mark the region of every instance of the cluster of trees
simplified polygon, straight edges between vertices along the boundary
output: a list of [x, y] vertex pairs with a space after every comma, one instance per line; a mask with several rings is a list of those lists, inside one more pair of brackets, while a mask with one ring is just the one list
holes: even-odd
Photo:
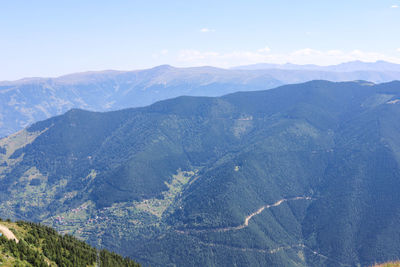
[[31, 223], [27, 223], [30, 229], [27, 234], [27, 241], [36, 246], [41, 245], [43, 253], [47, 258], [55, 262], [59, 266], [87, 266], [93, 264], [96, 260], [96, 249], [81, 241], [69, 235], [60, 235], [52, 228]]
[[0, 236], [0, 250], [1, 254], [9, 255], [19, 260], [14, 264], [24, 266], [28, 265], [41, 267], [44, 266], [49, 266], [48, 260], [52, 261], [58, 266], [92, 266], [94, 265], [102, 267], [115, 266], [139, 267], [141, 265], [128, 258], [125, 258], [115, 253], [104, 250], [99, 251], [86, 243], [70, 235], [60, 235], [53, 229], [49, 227], [29, 222], [18, 221], [17, 225], [24, 230], [23, 236], [17, 244], [14, 240], [9, 240], [4, 236]]
[[136, 267], [140, 267], [140, 264], [137, 263], [133, 261], [126, 257], [124, 258], [117, 254], [103, 249], [99, 253], [99, 263], [100, 267], [113, 266], [117, 266]]
[[[28, 243], [23, 240], [17, 243], [13, 240], [8, 240], [4, 235], [0, 235], [0, 246], [2, 249], [1, 253], [10, 253], [13, 257], [22, 261], [25, 261], [29, 263], [33, 266], [44, 267], [48, 267], [48, 264], [46, 263], [44, 258], [38, 251], [31, 247]], [[19, 266], [19, 264], [17, 263], [14, 265]]]

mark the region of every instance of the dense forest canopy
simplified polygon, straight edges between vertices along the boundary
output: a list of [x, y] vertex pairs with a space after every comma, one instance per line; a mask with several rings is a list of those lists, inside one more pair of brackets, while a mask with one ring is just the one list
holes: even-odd
[[106, 266], [111, 267], [116, 266], [124, 266], [139, 267], [140, 265], [129, 259], [103, 249], [97, 250], [86, 243], [70, 235], [60, 235], [52, 228], [42, 225], [18, 220], [15, 224], [8, 220], [4, 221], [0, 220], [0, 225], [7, 226], [18, 238], [18, 243], [14, 240], [9, 239], [4, 235], [0, 235], [0, 265], [11, 266], [33, 266], [37, 267], [60, 266]]

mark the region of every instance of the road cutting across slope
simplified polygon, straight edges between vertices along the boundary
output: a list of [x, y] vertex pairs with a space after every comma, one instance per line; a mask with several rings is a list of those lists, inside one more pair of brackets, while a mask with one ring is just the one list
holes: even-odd
[[301, 196], [300, 197], [288, 198], [282, 199], [272, 204], [268, 204], [261, 207], [256, 211], [245, 217], [244, 223], [240, 225], [236, 226], [218, 228], [210, 229], [203, 229], [199, 230], [195, 229], [183, 230], [176, 230], [177, 233], [185, 234], [196, 233], [219, 232], [223, 232], [239, 230], [248, 227], [250, 221], [254, 216], [258, 215], [264, 211], [266, 209], [279, 206], [280, 205], [285, 202], [291, 201], [302, 200], [312, 200], [312, 197]]
[[[202, 242], [203, 241], [196, 241], [200, 244], [211, 247], [220, 247], [228, 249], [246, 252], [256, 252], [261, 253], [274, 254], [280, 252], [284, 250], [296, 249], [305, 249], [311, 252], [311, 253], [328, 261], [334, 262], [341, 266], [351, 266], [351, 265], [338, 261], [318, 252], [314, 250], [302, 243], [293, 245], [288, 245], [279, 247], [272, 249], [268, 249], [237, 247], [222, 244]], [[283, 203], [290, 201], [303, 200], [313, 200], [313, 197], [301, 196], [300, 197], [286, 198], [280, 200], [272, 204], [268, 204], [261, 207], [257, 210], [249, 215], [245, 217], [244, 223], [238, 226], [227, 227], [221, 228], [207, 229], [197, 230], [193, 229], [187, 230], [174, 230], [180, 234], [202, 233], [213, 232], [223, 232], [239, 230], [248, 227], [250, 220], [255, 216], [260, 214], [266, 209], [279, 206]]]

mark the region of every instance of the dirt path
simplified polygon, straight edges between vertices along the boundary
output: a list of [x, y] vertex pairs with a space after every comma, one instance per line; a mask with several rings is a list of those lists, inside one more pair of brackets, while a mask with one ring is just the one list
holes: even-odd
[[10, 240], [15, 240], [17, 244], [19, 241], [15, 236], [6, 226], [0, 225], [0, 231], [6, 238]]
[[219, 232], [223, 232], [239, 230], [248, 227], [250, 221], [254, 216], [258, 215], [264, 211], [266, 209], [267, 209], [278, 206], [285, 202], [291, 201], [302, 200], [312, 200], [312, 198], [310, 197], [293, 197], [295, 198], [282, 199], [278, 201], [273, 204], [265, 205], [260, 208], [246, 217], [243, 224], [236, 226], [220, 228], [211, 229], [197, 230], [192, 229], [188, 230], [176, 230], [177, 233], [185, 234], [196, 233]]
[[266, 254], [275, 254], [284, 250], [297, 249], [301, 249], [310, 251], [311, 253], [328, 261], [333, 262], [341, 266], [351, 266], [351, 265], [343, 263], [322, 254], [318, 252], [313, 250], [307, 246], [301, 243], [300, 244], [290, 245], [278, 247], [274, 249], [259, 249], [251, 248], [235, 247], [227, 245], [213, 243], [209, 243], [198, 241], [198, 243], [206, 246], [213, 247], [219, 247], [232, 250], [246, 252], [254, 252]]
[[241, 225], [236, 228], [240, 229], [244, 228], [248, 226], [250, 220], [255, 216], [259, 214], [266, 209], [270, 209], [269, 208], [278, 206], [285, 202], [289, 201], [302, 200], [312, 200], [312, 198], [310, 197], [294, 197], [296, 198], [282, 199], [271, 205], [266, 205], [260, 208], [260, 209], [246, 217], [245, 220], [244, 224]]
[[227, 245], [212, 243], [208, 243], [200, 241], [198, 241], [196, 242], [205, 246], [214, 247], [219, 247], [228, 249], [233, 250], [247, 252], [255, 252], [267, 254], [274, 254], [279, 252], [283, 250], [298, 248], [302, 248], [306, 247], [302, 244], [297, 244], [295, 245], [278, 247], [274, 249], [260, 249], [252, 248], [236, 247]]

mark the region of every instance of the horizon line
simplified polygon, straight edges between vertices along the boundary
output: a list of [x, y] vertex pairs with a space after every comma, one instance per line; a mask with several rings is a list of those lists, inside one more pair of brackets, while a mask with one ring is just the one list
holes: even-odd
[[[340, 63], [336, 64], [322, 65], [316, 63], [302, 64], [291, 63], [291, 62], [280, 63], [262, 62], [251, 64], [238, 65], [230, 67], [221, 67], [209, 65], [187, 66], [188, 67], [175, 66], [167, 63], [165, 64], [156, 65], [152, 67], [145, 67], [136, 69], [128, 70], [109, 69], [95, 70], [91, 70], [72, 72], [67, 73], [59, 75], [51, 76], [27, 76], [16, 79], [8, 80], [0, 80], [0, 84], [8, 83], [21, 82], [32, 80], [36, 80], [57, 79], [64, 78], [68, 76], [90, 74], [97, 74], [111, 72], [125, 73], [132, 72], [136, 72], [154, 69], [162, 67], [168, 67], [176, 69], [204, 68], [213, 68], [222, 70], [241, 71], [273, 70], [291, 70], [293, 71], [301, 69], [281, 69], [277, 68], [263, 69], [241, 69], [241, 68], [254, 66], [261, 65], [273, 65], [278, 67], [288, 65], [303, 67], [310, 66], [320, 67], [322, 68], [338, 66], [343, 64], [354, 63], [370, 64], [383, 63], [391, 64], [400, 66], [399, 63], [392, 62], [384, 60], [369, 61], [357, 60], [352, 60], [350, 61], [344, 61]], [[316, 71], [318, 70], [313, 70], [301, 70], [304, 71]], [[362, 70], [354, 70], [357, 71], [364, 71]]]

